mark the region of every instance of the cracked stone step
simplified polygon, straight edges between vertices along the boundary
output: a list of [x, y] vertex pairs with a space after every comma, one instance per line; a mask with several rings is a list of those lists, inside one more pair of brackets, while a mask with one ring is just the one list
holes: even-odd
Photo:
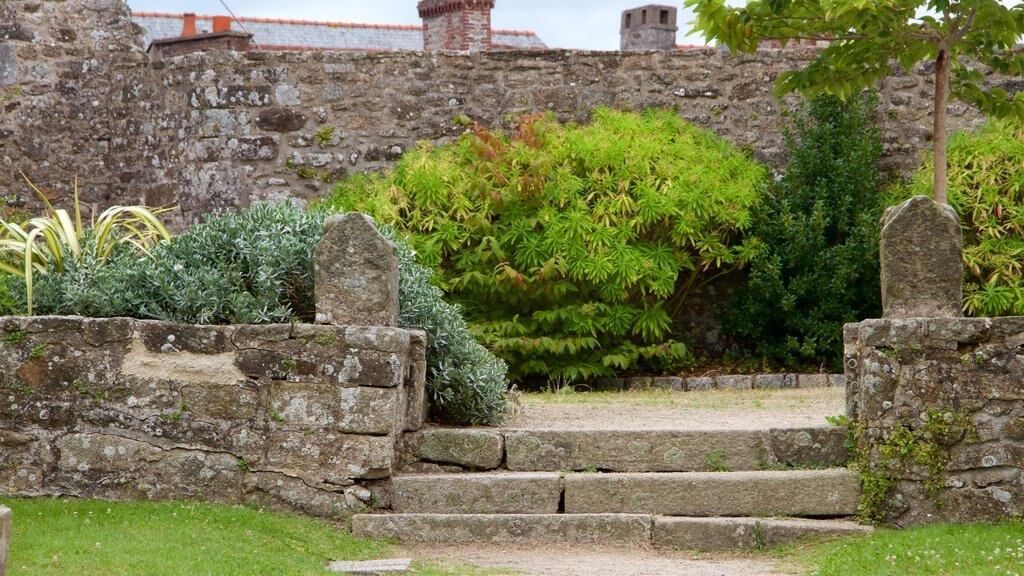
[[832, 467], [845, 465], [849, 452], [844, 446], [846, 432], [844, 428], [829, 426], [802, 428], [781, 428], [766, 430], [694, 430], [690, 431], [582, 430], [505, 430], [506, 468], [515, 471], [545, 471], [593, 469], [618, 472], [697, 472], [722, 467], [728, 470], [755, 470], [773, 466], [806, 467]]
[[712, 551], [761, 548], [789, 543], [803, 539], [858, 535], [873, 532], [872, 528], [847, 520], [821, 520], [778, 518], [721, 517], [703, 518], [658, 516], [654, 519], [653, 544], [657, 547], [701, 551]]
[[856, 513], [860, 491], [855, 474], [845, 469], [821, 470], [716, 472], [704, 473], [639, 473], [571, 474], [564, 477], [564, 512], [571, 514], [608, 513], [651, 514], [678, 516], [816, 516], [827, 517], [848, 516]]
[[652, 517], [648, 515], [598, 514], [571, 515], [567, 514], [535, 514], [531, 515], [511, 514], [375, 514], [352, 516], [352, 531], [355, 536], [365, 538], [388, 538], [403, 542], [447, 544], [473, 543], [478, 544], [589, 544], [613, 546], [648, 546], [652, 540]]
[[561, 478], [559, 473], [482, 473], [478, 474], [445, 474], [414, 476], [395, 476], [392, 481], [392, 509], [399, 513], [491, 514], [557, 514], [561, 495]]

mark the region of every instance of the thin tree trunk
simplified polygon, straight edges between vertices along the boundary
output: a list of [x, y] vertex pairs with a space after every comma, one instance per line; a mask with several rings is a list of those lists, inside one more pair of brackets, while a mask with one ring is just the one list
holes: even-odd
[[944, 204], [948, 203], [947, 196], [947, 131], [946, 124], [950, 74], [950, 59], [946, 48], [941, 48], [936, 62], [933, 125], [934, 170], [934, 198], [936, 202]]

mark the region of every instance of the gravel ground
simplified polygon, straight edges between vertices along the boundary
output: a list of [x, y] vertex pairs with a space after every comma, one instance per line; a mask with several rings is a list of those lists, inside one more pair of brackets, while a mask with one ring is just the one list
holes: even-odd
[[515, 429], [633, 429], [637, 430], [666, 429], [754, 429], [778, 427], [801, 427], [826, 425], [826, 417], [845, 413], [845, 388], [812, 388], [775, 390], [717, 390], [701, 392], [683, 392], [653, 391], [606, 393], [525, 393], [520, 396], [521, 413], [511, 418], [505, 427]]

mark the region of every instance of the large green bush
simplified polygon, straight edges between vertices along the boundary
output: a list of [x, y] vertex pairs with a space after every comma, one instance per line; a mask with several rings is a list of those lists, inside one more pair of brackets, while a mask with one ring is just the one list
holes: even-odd
[[[274, 205], [260, 205], [240, 213], [211, 218], [151, 250], [151, 257], [141, 256], [127, 244], [118, 244], [107, 259], [92, 258], [95, 235], [85, 234], [83, 256], [67, 261], [63, 273], [52, 272], [37, 276], [36, 297], [37, 314], [74, 314], [95, 317], [123, 316], [199, 324], [311, 321], [314, 315], [313, 280], [313, 257], [327, 213], [322, 210], [308, 212], [288, 202]], [[458, 424], [500, 424], [505, 412], [506, 366], [474, 340], [462, 318], [460, 308], [443, 300], [441, 290], [429, 285], [430, 270], [416, 263], [414, 251], [391, 230], [382, 229], [398, 246], [400, 273], [400, 325], [423, 329], [428, 333], [427, 376], [434, 418]], [[14, 294], [24, 306], [24, 284], [14, 283]]]
[[884, 206], [883, 177], [878, 168], [882, 148], [880, 134], [874, 123], [875, 97], [842, 101], [835, 97], [819, 96], [807, 103], [794, 117], [794, 129], [785, 136], [790, 159], [781, 178], [771, 187], [771, 194], [751, 230], [761, 249], [750, 265], [748, 282], [724, 320], [726, 331], [750, 344], [767, 362], [793, 369], [809, 366], [839, 369], [842, 353], [842, 324], [880, 315], [878, 248], [878, 223]]
[[368, 212], [408, 234], [423, 263], [437, 270], [435, 281], [466, 308], [475, 334], [507, 361], [515, 379], [534, 377], [564, 381], [613, 374], [615, 370], [668, 370], [691, 360], [686, 347], [670, 337], [673, 314], [695, 286], [746, 261], [749, 252], [735, 240], [749, 225], [765, 179], [765, 170], [712, 134], [681, 121], [672, 111], [650, 110], [640, 114], [597, 109], [588, 125], [560, 125], [547, 115], [520, 119], [511, 135], [491, 132], [463, 118], [470, 129], [455, 143], [434, 149], [423, 147], [404, 155], [394, 170], [378, 175], [362, 175], [340, 183], [329, 200], [334, 207]]
[[[953, 136], [949, 144], [949, 201], [960, 217], [964, 238], [965, 287], [965, 311], [969, 314], [981, 316], [1024, 315], [1024, 279], [1021, 272], [1024, 259], [1024, 128], [1018, 121], [992, 121], [978, 133], [959, 133]], [[931, 195], [932, 159], [928, 159], [909, 185], [897, 190], [891, 202], [896, 203], [916, 194]]]

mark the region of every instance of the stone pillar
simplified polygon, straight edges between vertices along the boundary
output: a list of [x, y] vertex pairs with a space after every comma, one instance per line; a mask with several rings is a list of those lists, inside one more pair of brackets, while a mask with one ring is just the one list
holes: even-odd
[[425, 51], [438, 50], [481, 51], [491, 48], [491, 23], [490, 16], [496, 0], [420, 0], [418, 7], [419, 14], [423, 21], [424, 35], [424, 47]]
[[361, 326], [397, 326], [399, 309], [398, 290], [398, 262], [396, 248], [378, 232], [372, 219], [363, 214], [353, 212], [329, 217], [324, 224], [324, 234], [316, 249], [314, 269], [314, 285], [316, 308], [316, 322], [322, 324]]
[[961, 317], [963, 272], [962, 255], [962, 233], [956, 213], [950, 206], [937, 203], [925, 196], [916, 196], [901, 204], [887, 209], [881, 221], [880, 256], [883, 318], [944, 317]]
[[622, 15], [620, 30], [620, 47], [621, 51], [634, 50], [672, 50], [676, 49], [677, 17], [677, 10], [674, 6], [654, 5], [648, 5], [624, 11]]
[[0, 576], [7, 576], [8, 552], [8, 548], [12, 519], [12, 513], [10, 509], [6, 507], [0, 506]]

